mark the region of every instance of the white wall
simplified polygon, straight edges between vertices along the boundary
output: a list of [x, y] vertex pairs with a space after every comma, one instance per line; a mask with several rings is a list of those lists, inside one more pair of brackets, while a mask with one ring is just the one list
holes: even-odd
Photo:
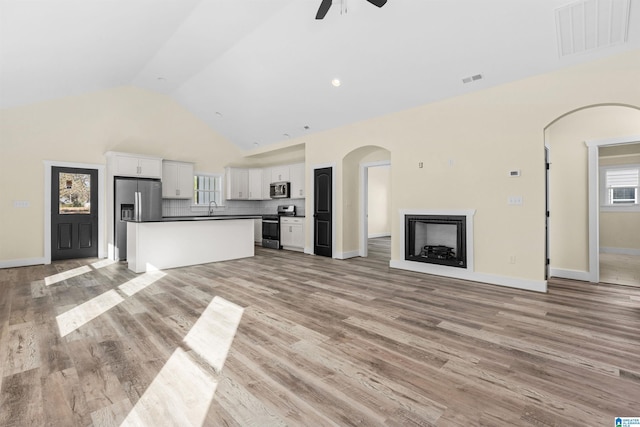
[[390, 188], [391, 168], [388, 164], [383, 166], [374, 166], [368, 168], [368, 233], [369, 237], [374, 237], [387, 236], [391, 234], [391, 209]]

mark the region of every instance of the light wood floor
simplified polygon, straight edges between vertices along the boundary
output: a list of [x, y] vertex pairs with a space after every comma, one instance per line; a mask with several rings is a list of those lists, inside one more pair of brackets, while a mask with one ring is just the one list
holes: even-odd
[[342, 261], [291, 252], [257, 248], [254, 258], [136, 275], [122, 264], [96, 260], [63, 261], [44, 266], [0, 270], [0, 426], [90, 426], [146, 425], [261, 426], [402, 426], [610, 426], [615, 416], [640, 416], [640, 288], [594, 284], [564, 280], [551, 281], [547, 295], [389, 269], [388, 239], [372, 239], [369, 257]]
[[608, 283], [640, 287], [640, 256], [636, 255], [626, 255], [606, 253], [600, 253], [600, 281]]

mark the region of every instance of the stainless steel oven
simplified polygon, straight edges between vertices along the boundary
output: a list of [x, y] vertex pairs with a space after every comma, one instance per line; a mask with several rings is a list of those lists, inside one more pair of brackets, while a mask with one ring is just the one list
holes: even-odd
[[262, 215], [262, 246], [268, 248], [279, 249], [281, 248], [280, 241], [280, 216], [295, 216], [296, 210], [294, 205], [280, 205], [277, 209], [277, 215]]
[[280, 244], [279, 240], [280, 236], [279, 223], [279, 217], [276, 215], [263, 215], [262, 220], [262, 246], [267, 248], [280, 249]]

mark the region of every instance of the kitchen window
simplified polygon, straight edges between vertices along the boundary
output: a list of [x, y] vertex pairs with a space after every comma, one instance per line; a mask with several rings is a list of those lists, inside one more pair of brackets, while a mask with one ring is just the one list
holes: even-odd
[[606, 210], [622, 210], [618, 208], [627, 208], [623, 210], [640, 210], [638, 189], [640, 182], [640, 165], [623, 165], [619, 166], [609, 166], [601, 167], [601, 190], [600, 194], [602, 207], [609, 208]]
[[196, 173], [194, 177], [194, 204], [198, 206], [209, 205], [212, 201], [218, 206], [223, 206], [223, 201], [222, 193], [223, 185], [223, 174], [214, 174]]

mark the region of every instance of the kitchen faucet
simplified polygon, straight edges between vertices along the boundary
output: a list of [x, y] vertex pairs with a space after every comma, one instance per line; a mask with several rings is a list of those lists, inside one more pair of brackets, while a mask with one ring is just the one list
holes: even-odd
[[216, 202], [214, 201], [216, 200], [211, 200], [209, 204], [209, 208], [208, 215], [211, 216], [212, 216], [214, 211], [211, 205], [213, 203], [217, 209], [218, 206]]

